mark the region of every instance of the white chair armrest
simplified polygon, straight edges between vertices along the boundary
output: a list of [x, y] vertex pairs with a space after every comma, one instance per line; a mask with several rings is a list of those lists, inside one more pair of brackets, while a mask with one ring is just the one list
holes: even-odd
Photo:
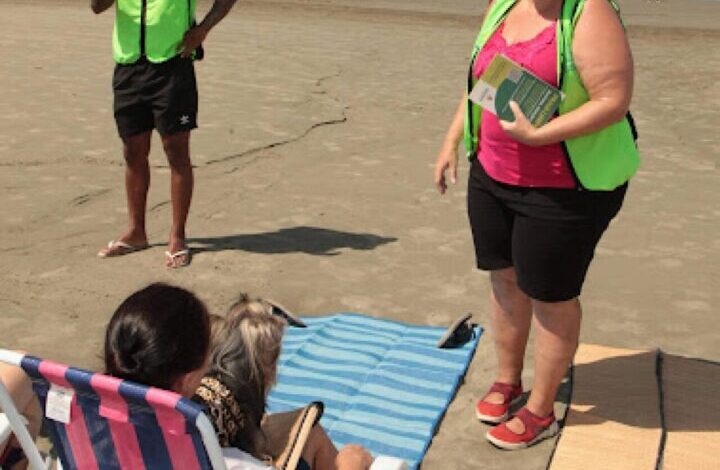
[[[0, 443], [4, 443], [9, 440], [12, 433], [12, 429], [9, 421], [5, 413], [0, 413]], [[20, 415], [21, 419], [26, 426], [30, 423], [24, 416]]]
[[12, 430], [9, 422], [6, 415], [4, 413], [0, 413], [0, 444], [2, 444], [9, 440]]
[[381, 455], [375, 458], [371, 466], [370, 465], [370, 470], [407, 470], [408, 466], [406, 461], [394, 457], [386, 456]]

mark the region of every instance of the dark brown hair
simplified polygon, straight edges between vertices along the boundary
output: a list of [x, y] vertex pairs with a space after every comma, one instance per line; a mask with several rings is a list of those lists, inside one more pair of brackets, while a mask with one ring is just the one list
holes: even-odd
[[209, 316], [205, 306], [194, 294], [184, 289], [156, 282], [136, 292], [122, 302], [113, 315], [106, 330], [104, 353], [106, 373], [113, 376], [169, 390], [179, 377], [202, 367], [206, 361], [210, 340]]

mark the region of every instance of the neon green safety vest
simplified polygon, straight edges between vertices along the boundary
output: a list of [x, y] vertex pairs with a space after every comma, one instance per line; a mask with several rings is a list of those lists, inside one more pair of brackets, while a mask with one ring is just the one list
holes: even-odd
[[[561, 143], [569, 159], [579, 187], [591, 190], [612, 190], [628, 181], [634, 174], [639, 166], [640, 159], [635, 140], [636, 134], [632, 118], [629, 113], [625, 118], [601, 130], [589, 135], [569, 139]], [[561, 91], [566, 95], [559, 108], [559, 113], [564, 114], [574, 110], [589, 101], [589, 96], [583, 85], [572, 55], [572, 43], [574, 29], [586, 0], [564, 0], [557, 28], [557, 58], [558, 75]], [[468, 82], [468, 96], [476, 82], [472, 73], [472, 65], [479, 52], [501, 24], [515, 4], [517, 0], [494, 0], [486, 16], [473, 49]], [[475, 157], [478, 147], [478, 131], [482, 117], [481, 108], [468, 99], [466, 108], [465, 125], [465, 145], [469, 160]], [[612, 2], [614, 8], [619, 11], [616, 5]]]
[[144, 55], [152, 63], [162, 63], [178, 55], [177, 48], [193, 21], [196, 1], [192, 0], [116, 0], [116, 16], [113, 40], [113, 52], [114, 60], [120, 64], [127, 64], [134, 63]]

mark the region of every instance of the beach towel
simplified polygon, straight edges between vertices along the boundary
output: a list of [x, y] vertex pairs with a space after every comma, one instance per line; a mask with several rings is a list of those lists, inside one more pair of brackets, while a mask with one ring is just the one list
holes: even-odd
[[325, 410], [321, 423], [338, 449], [351, 442], [362, 445], [375, 455], [387, 455], [405, 460], [411, 468], [417, 468], [426, 452], [438, 425], [464, 377], [483, 330], [474, 326], [472, 339], [455, 349], [438, 349], [436, 344], [447, 328], [411, 325], [357, 314], [346, 313], [320, 317], [302, 317], [308, 328], [288, 328], [284, 337], [277, 384], [269, 396], [269, 413], [288, 411], [315, 401], [323, 401]]

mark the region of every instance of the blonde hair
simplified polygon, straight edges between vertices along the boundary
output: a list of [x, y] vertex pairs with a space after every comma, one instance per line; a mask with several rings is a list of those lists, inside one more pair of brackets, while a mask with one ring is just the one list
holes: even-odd
[[218, 349], [218, 347], [227, 341], [229, 331], [229, 327], [226, 321], [225, 317], [215, 314], [209, 314], [210, 332], [210, 351], [212, 352]]
[[266, 438], [261, 427], [262, 418], [265, 412], [268, 393], [275, 380], [283, 333], [286, 324], [284, 320], [273, 314], [271, 305], [264, 300], [252, 299], [246, 294], [241, 294], [238, 300], [229, 310], [225, 318], [215, 315], [211, 317], [211, 342], [212, 352], [208, 376], [219, 380], [231, 393], [237, 403], [241, 413], [245, 418], [237, 433], [230, 443], [234, 447], [238, 447], [259, 459], [266, 460], [268, 447]]
[[268, 394], [270, 387], [276, 382], [277, 363], [280, 355], [282, 338], [286, 322], [278, 316], [273, 315], [272, 305], [261, 299], [253, 299], [243, 292], [236, 303], [232, 305], [227, 314], [226, 319], [227, 329], [238, 331], [247, 355], [250, 368], [248, 372], [250, 377], [258, 387], [262, 388], [264, 397]]

